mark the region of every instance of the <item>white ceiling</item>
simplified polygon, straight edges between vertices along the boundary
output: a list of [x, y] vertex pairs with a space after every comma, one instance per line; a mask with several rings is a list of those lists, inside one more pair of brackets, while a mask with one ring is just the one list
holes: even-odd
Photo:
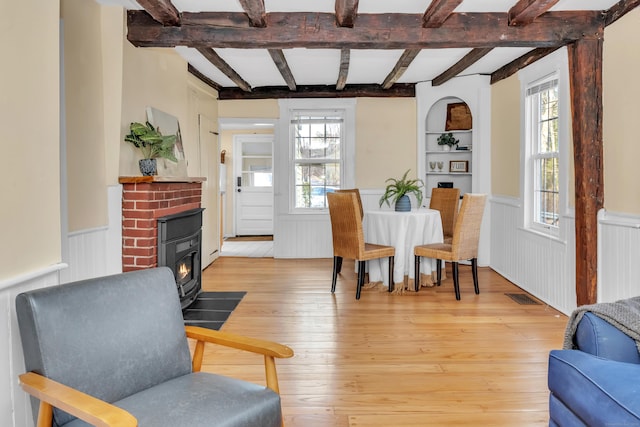
[[[338, 77], [340, 58], [340, 49], [311, 49], [298, 48], [283, 50], [287, 62], [298, 85], [335, 85]], [[266, 49], [239, 49], [222, 48], [214, 50], [252, 87], [275, 86], [287, 86]], [[351, 50], [347, 84], [381, 84], [393, 68], [404, 50]], [[472, 49], [423, 49], [397, 82], [402, 83], [413, 83], [432, 80], [465, 56]], [[359, 0], [357, 13], [400, 13], [423, 14], [432, 0]], [[461, 74], [490, 74], [506, 64], [528, 52], [531, 48], [514, 48], [502, 47], [493, 49], [484, 57]], [[266, 12], [316, 12], [335, 13], [335, 0], [264, 0]], [[181, 12], [244, 12], [238, 0], [172, 0], [173, 5]], [[233, 82], [193, 48], [175, 47], [176, 51], [201, 73], [223, 87], [237, 87]], [[464, 0], [453, 12], [507, 12], [518, 0]], [[571, 10], [607, 10], [619, 0], [561, 0], [550, 9], [554, 11]], [[143, 9], [133, 0], [96, 0], [103, 4], [120, 5], [128, 9]]]

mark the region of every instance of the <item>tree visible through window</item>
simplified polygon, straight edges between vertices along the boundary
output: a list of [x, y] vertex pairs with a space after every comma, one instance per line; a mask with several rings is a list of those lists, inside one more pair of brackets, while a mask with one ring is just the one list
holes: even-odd
[[295, 112], [291, 124], [293, 142], [294, 172], [294, 208], [327, 208], [326, 193], [340, 188], [341, 182], [343, 123], [343, 115], [337, 111], [329, 111], [325, 112]]
[[533, 205], [532, 220], [533, 224], [545, 227], [558, 227], [559, 219], [559, 171], [558, 92], [558, 78], [550, 78], [527, 89], [527, 97], [531, 121], [530, 123], [531, 137], [530, 141], [533, 178]]

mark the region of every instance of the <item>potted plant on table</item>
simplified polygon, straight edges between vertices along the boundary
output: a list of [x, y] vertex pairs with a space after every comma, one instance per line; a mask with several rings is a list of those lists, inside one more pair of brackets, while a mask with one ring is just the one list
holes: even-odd
[[424, 185], [422, 180], [418, 179], [407, 179], [407, 176], [410, 170], [407, 170], [401, 179], [388, 178], [385, 182], [389, 183], [379, 201], [380, 207], [385, 201], [389, 207], [391, 200], [395, 205], [395, 210], [401, 212], [407, 212], [411, 210], [411, 205], [409, 197], [409, 194], [413, 194], [416, 198], [419, 206], [421, 205], [423, 196], [422, 189]]
[[447, 133], [444, 133], [440, 135], [437, 139], [437, 141], [438, 145], [443, 146], [444, 151], [449, 151], [452, 147], [459, 143], [459, 140], [455, 138], [451, 132]]
[[134, 122], [130, 124], [130, 133], [125, 136], [124, 140], [133, 144], [143, 154], [143, 159], [139, 160], [139, 165], [141, 173], [146, 176], [155, 175], [157, 171], [157, 158], [165, 158], [174, 162], [178, 162], [173, 152], [176, 139], [176, 135], [162, 135], [159, 130], [147, 121], [145, 124]]

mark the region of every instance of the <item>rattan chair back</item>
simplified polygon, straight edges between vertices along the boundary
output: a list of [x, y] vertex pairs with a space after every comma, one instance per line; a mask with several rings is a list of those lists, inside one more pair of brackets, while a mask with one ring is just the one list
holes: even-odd
[[454, 229], [451, 252], [452, 252], [451, 260], [463, 260], [477, 258], [480, 232], [482, 219], [486, 201], [486, 194], [474, 194], [468, 193], [463, 196], [463, 199]]
[[334, 256], [352, 259], [362, 259], [365, 245], [364, 240], [364, 236], [357, 195], [353, 192], [329, 192], [327, 196], [332, 229], [333, 247]]
[[460, 195], [460, 190], [457, 188], [434, 188], [432, 189], [429, 209], [439, 210], [441, 218], [444, 238], [445, 242], [452, 239], [455, 224], [457, 219]]
[[360, 214], [362, 220], [364, 217], [364, 213], [360, 194], [359, 189], [355, 188], [351, 189], [340, 189], [335, 191], [338, 192], [342, 192], [353, 193], [357, 196], [357, 200], [359, 207]]

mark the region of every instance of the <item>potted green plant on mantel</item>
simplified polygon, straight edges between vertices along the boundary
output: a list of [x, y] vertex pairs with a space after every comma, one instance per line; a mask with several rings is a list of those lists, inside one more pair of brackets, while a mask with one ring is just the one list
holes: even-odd
[[407, 176], [410, 170], [407, 170], [401, 179], [388, 178], [384, 183], [389, 183], [379, 201], [380, 207], [385, 201], [389, 207], [391, 200], [395, 205], [395, 211], [402, 212], [406, 212], [411, 211], [411, 204], [409, 194], [413, 194], [416, 198], [420, 207], [423, 197], [422, 188], [424, 185], [423, 181], [419, 179], [407, 179]]
[[132, 144], [139, 149], [143, 156], [143, 159], [139, 160], [139, 167], [142, 174], [146, 176], [156, 175], [157, 171], [157, 158], [164, 158], [176, 162], [178, 161], [173, 152], [176, 139], [176, 135], [162, 135], [159, 130], [147, 121], [145, 124], [134, 122], [130, 124], [130, 133], [125, 136], [124, 140]]
[[437, 141], [438, 145], [442, 146], [444, 151], [450, 151], [452, 147], [459, 143], [459, 140], [455, 138], [451, 132], [447, 133], [444, 133], [440, 135], [437, 139]]

